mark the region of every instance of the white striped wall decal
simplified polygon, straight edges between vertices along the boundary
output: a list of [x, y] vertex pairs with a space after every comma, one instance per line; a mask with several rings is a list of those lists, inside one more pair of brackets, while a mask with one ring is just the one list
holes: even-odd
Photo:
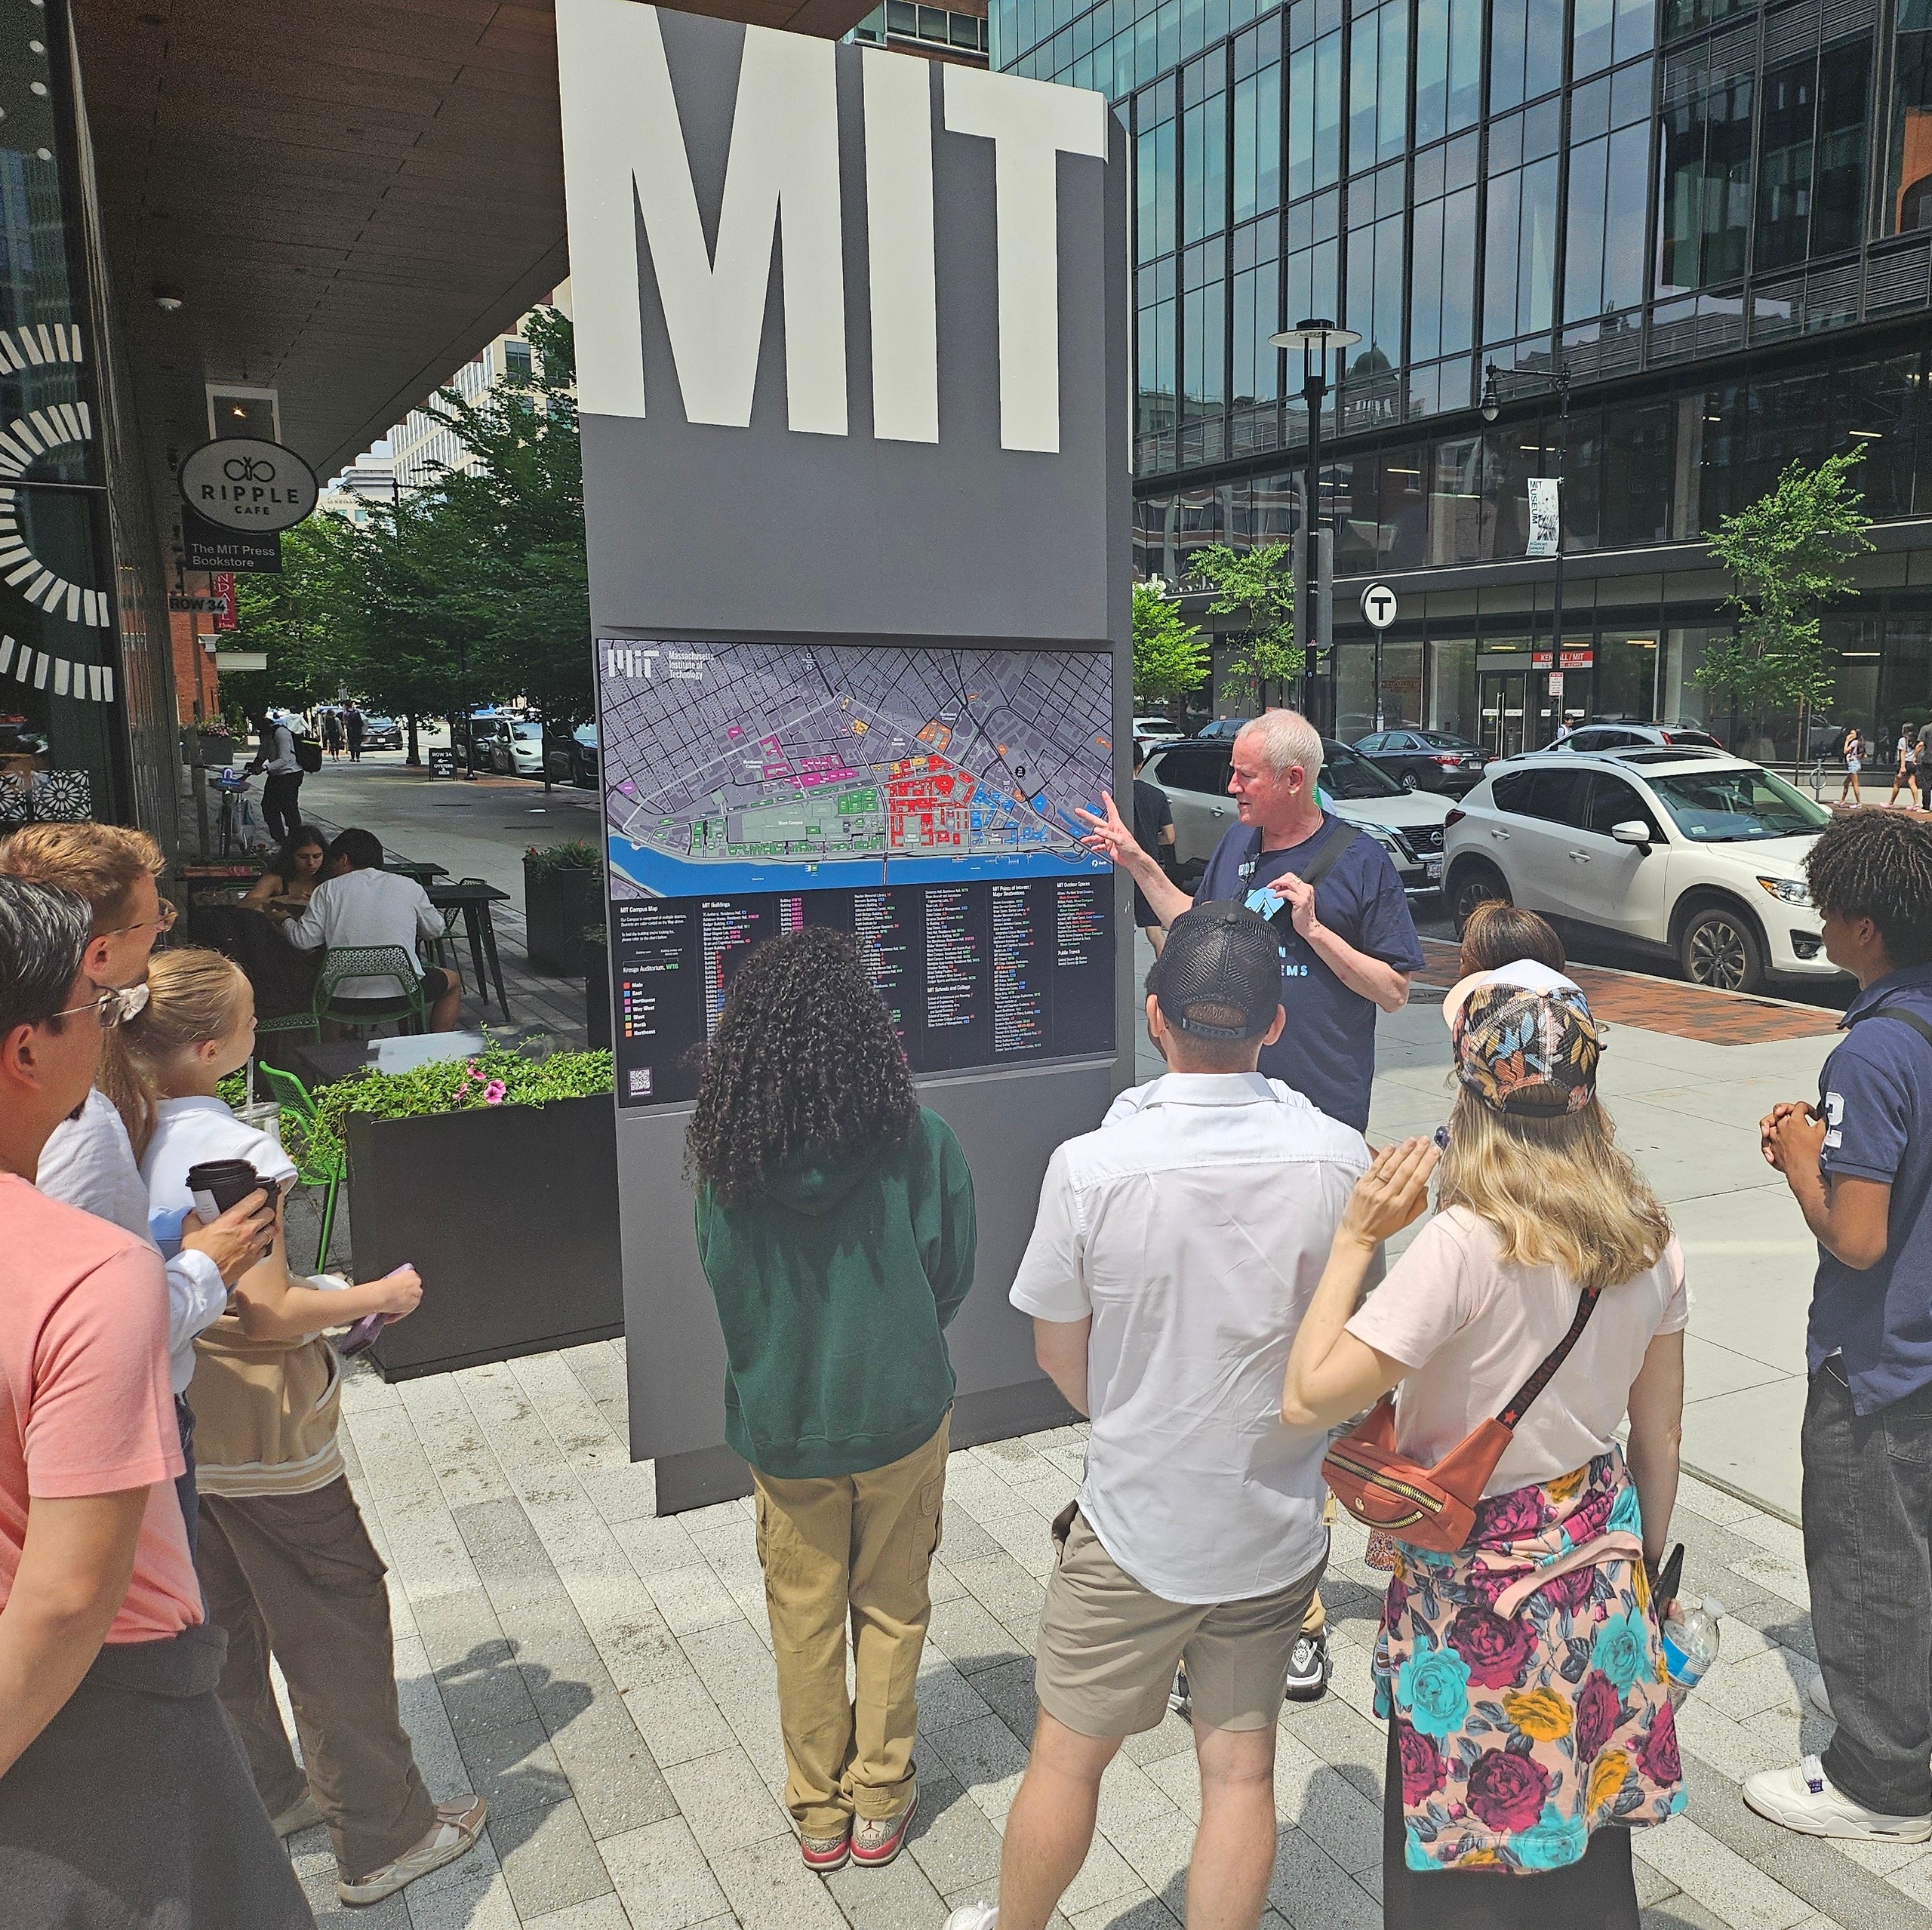
[[[0, 577], [13, 587], [26, 583], [27, 599], [53, 614], [60, 605], [67, 620], [97, 629], [111, 628], [111, 607], [106, 595], [69, 582], [35, 559], [17, 529], [15, 490], [8, 485], [20, 479], [30, 464], [51, 449], [85, 445], [94, 439], [91, 414], [85, 402], [54, 403], [31, 411], [0, 429]], [[83, 360], [81, 331], [75, 325], [56, 322], [0, 330], [0, 373], [12, 373], [63, 363], [78, 366]]]
[[115, 676], [112, 666], [57, 657], [29, 646], [19, 645], [11, 635], [0, 635], [0, 678], [5, 678], [11, 668], [15, 681], [39, 691], [51, 688], [54, 696], [70, 696], [75, 700], [113, 703]]

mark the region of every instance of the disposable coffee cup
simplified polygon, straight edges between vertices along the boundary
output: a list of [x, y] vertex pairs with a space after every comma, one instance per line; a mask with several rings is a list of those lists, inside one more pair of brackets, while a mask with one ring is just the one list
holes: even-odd
[[198, 1163], [189, 1169], [186, 1179], [198, 1214], [207, 1224], [266, 1186], [250, 1162], [245, 1159], [229, 1159]]

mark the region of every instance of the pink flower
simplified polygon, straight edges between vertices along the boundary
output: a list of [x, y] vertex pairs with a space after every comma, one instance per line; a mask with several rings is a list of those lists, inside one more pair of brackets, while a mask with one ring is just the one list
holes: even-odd
[[1384, 1626], [1392, 1630], [1398, 1628], [1407, 1604], [1410, 1590], [1401, 1576], [1392, 1574], [1385, 1596]]
[[1512, 1572], [1491, 1567], [1478, 1560], [1472, 1562], [1463, 1581], [1467, 1592], [1487, 1606], [1491, 1605], [1511, 1585], [1516, 1577]]
[[1419, 1805], [1445, 1785], [1447, 1767], [1435, 1741], [1416, 1730], [1413, 1725], [1396, 1716], [1398, 1748], [1401, 1768], [1404, 1802], [1409, 1805]]
[[484, 1088], [482, 1096], [485, 1104], [492, 1106], [500, 1104], [506, 1096], [506, 1084], [502, 1079], [492, 1079]]
[[1471, 1683], [1484, 1688], [1506, 1688], [1515, 1685], [1534, 1647], [1531, 1633], [1521, 1621], [1503, 1618], [1486, 1607], [1468, 1606], [1458, 1610], [1447, 1630], [1448, 1643], [1469, 1666]]
[[1588, 1606], [1601, 1572], [1595, 1565], [1573, 1569], [1543, 1584], [1539, 1591], [1543, 1600], [1552, 1607], [1569, 1610], [1573, 1614]]
[[1486, 1751], [1471, 1765], [1468, 1779], [1468, 1808], [1491, 1829], [1501, 1833], [1517, 1833], [1529, 1829], [1539, 1821], [1549, 1785], [1549, 1774], [1532, 1757], [1506, 1750]]
[[1522, 1539], [1539, 1533], [1545, 1525], [1548, 1512], [1538, 1489], [1527, 1486], [1497, 1495], [1481, 1502], [1477, 1510], [1472, 1541], [1487, 1546]]
[[1572, 1741], [1577, 1763], [1587, 1765], [1600, 1753], [1617, 1728], [1622, 1716], [1621, 1702], [1613, 1685], [1602, 1672], [1593, 1670], [1586, 1678], [1577, 1695]]
[[1644, 1775], [1653, 1782], [1668, 1789], [1681, 1781], [1682, 1772], [1672, 1706], [1666, 1698], [1657, 1706], [1652, 1724], [1640, 1751], [1639, 1759]]

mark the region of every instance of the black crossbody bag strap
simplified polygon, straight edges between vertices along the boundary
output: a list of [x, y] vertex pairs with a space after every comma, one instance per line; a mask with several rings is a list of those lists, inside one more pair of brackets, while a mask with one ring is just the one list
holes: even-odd
[[1500, 1424], [1512, 1431], [1579, 1341], [1593, 1313], [1601, 1295], [1601, 1288], [1589, 1288], [1583, 1291], [1574, 1319], [1567, 1333], [1496, 1417]]
[[[1906, 1025], [1918, 1034], [1929, 1044], [1932, 1044], [1932, 1024], [1915, 1013], [1896, 1007], [1883, 1006], [1854, 1015], [1849, 1023], [1853, 1025], [1876, 1017], [1889, 1017]], [[1820, 1110], [1823, 1109], [1826, 1098], [1823, 1072], [1821, 1068], [1820, 1088]]]

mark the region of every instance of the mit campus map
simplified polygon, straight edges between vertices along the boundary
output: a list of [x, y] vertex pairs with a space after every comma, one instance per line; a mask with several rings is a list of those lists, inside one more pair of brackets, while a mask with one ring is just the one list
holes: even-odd
[[1090, 874], [1107, 867], [1081, 849], [1076, 807], [1093, 810], [1112, 783], [1112, 665], [1106, 652], [926, 649], [820, 644], [687, 644], [603, 639], [598, 645], [607, 831], [614, 898], [638, 898]]

